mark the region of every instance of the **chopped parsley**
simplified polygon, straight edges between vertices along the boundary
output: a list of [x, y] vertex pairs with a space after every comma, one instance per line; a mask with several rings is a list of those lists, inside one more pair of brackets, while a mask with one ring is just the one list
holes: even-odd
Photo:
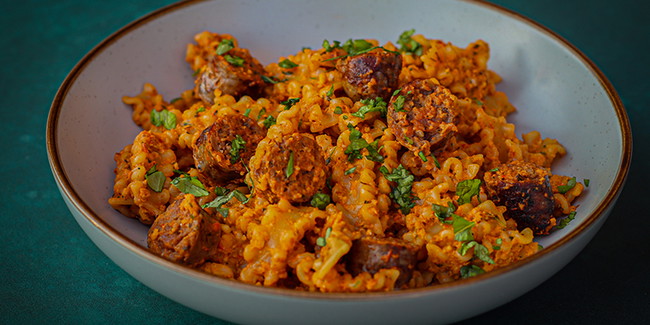
[[501, 249], [502, 242], [502, 239], [501, 238], [497, 238], [495, 242], [495, 245], [492, 246], [494, 251], [499, 250]]
[[323, 49], [324, 48], [326, 53], [333, 51], [334, 49], [341, 48], [340, 42], [335, 40], [334, 40], [332, 44], [327, 40], [325, 39], [322, 44]]
[[231, 142], [230, 157], [230, 161], [233, 165], [234, 164], [240, 159], [240, 155], [242, 150], [245, 150], [246, 141], [239, 135], [236, 135], [235, 138]]
[[460, 272], [461, 278], [465, 279], [468, 278], [472, 277], [485, 273], [483, 269], [476, 265], [469, 265], [461, 267]]
[[585, 187], [589, 187], [590, 179], [584, 179], [584, 183]]
[[198, 108], [196, 112], [199, 113], [204, 111], [207, 109], [203, 106], [202, 106]]
[[328, 98], [328, 99], [332, 97], [334, 92], [334, 86], [332, 83], [331, 87], [326, 94], [326, 95]]
[[465, 180], [458, 183], [455, 194], [459, 196], [458, 203], [462, 205], [463, 204], [471, 202], [471, 197], [479, 195], [480, 191], [481, 179], [468, 179], [470, 180]]
[[342, 114], [342, 108], [340, 106], [336, 106], [333, 112], [335, 113], [333, 114]]
[[357, 110], [358, 111], [351, 114], [352, 115], [364, 119], [366, 114], [373, 112], [380, 112], [382, 117], [385, 117], [387, 113], [387, 104], [381, 97], [377, 97], [374, 99], [364, 99], [360, 102], [365, 105], [361, 107]]
[[411, 29], [403, 32], [399, 37], [397, 43], [401, 45], [400, 50], [405, 53], [411, 53], [418, 56], [422, 56], [423, 50], [422, 45], [413, 39], [412, 36], [415, 32], [415, 29]]
[[268, 129], [271, 126], [275, 124], [276, 124], [276, 119], [272, 115], [268, 115], [265, 120], [262, 122], [264, 127]]
[[222, 55], [234, 48], [234, 43], [232, 39], [223, 39], [219, 44], [217, 48], [216, 49], [216, 54], [218, 55]]
[[435, 204], [431, 205], [435, 215], [439, 218], [441, 222], [448, 223], [452, 223], [445, 220], [450, 217], [456, 209], [456, 208], [452, 202], [448, 202], [448, 206], [447, 207]]
[[236, 56], [232, 56], [227, 54], [223, 56], [226, 61], [230, 64], [234, 66], [241, 67], [243, 66], [245, 61], [244, 60], [243, 58]]
[[166, 178], [162, 172], [157, 170], [156, 165], [154, 165], [146, 172], [145, 177], [147, 184], [149, 188], [156, 192], [161, 192], [164, 186]]
[[294, 68], [298, 66], [298, 64], [297, 64], [292, 61], [288, 59], [284, 59], [284, 60], [278, 63], [279, 67], [287, 69]]
[[249, 109], [246, 109], [244, 113], [243, 114], [243, 115], [248, 117], [251, 112], [251, 108], [247, 108]]
[[216, 187], [214, 192], [218, 195], [214, 200], [206, 204], [202, 205], [202, 208], [215, 208], [216, 211], [220, 213], [223, 217], [227, 217], [229, 213], [229, 210], [225, 208], [222, 208], [222, 206], [230, 201], [234, 197], [238, 199], [242, 204], [246, 204], [249, 200], [249, 198], [238, 190], [234, 190], [230, 192], [226, 188], [220, 187]]
[[330, 227], [329, 226], [326, 230], [324, 237], [318, 237], [316, 241], [316, 243], [317, 245], [322, 247], [326, 246], [327, 242], [327, 240], [329, 237], [332, 231], [332, 228]]
[[344, 172], [344, 175], [348, 175], [353, 173], [356, 169], [358, 167], [354, 166], [356, 167], [353, 167], [349, 169]]
[[556, 227], [556, 229], [562, 229], [566, 227], [571, 221], [575, 219], [576, 212], [574, 211], [572, 212], [564, 218], [560, 220]]
[[170, 130], [175, 128], [177, 123], [176, 115], [165, 109], [161, 111], [156, 111], [158, 110], [153, 109], [150, 114], [150, 118], [151, 122], [154, 126], [163, 126], [167, 129]]
[[428, 160], [425, 155], [421, 150], [418, 154], [418, 155], [423, 162], [427, 162]]
[[491, 264], [495, 264], [494, 260], [489, 256], [489, 252], [488, 248], [474, 240], [473, 240], [462, 243], [458, 251], [460, 255], [465, 255], [469, 249], [474, 248], [474, 256], [487, 263]]
[[557, 187], [558, 191], [563, 194], [567, 193], [570, 190], [575, 187], [576, 183], [577, 183], [576, 178], [577, 177], [573, 177], [568, 180], [566, 185], [561, 185]]
[[380, 148], [382, 147], [378, 147], [378, 140], [375, 140], [366, 147], [367, 152], [368, 150], [368, 155], [364, 156], [369, 160], [377, 162], [381, 162], [380, 163], [384, 161], [384, 157], [379, 153]]
[[191, 176], [187, 173], [183, 173], [182, 175], [172, 180], [171, 184], [178, 188], [182, 192], [187, 194], [191, 194], [197, 197], [201, 197], [206, 196], [209, 194], [208, 190], [204, 186], [197, 177]]
[[490, 169], [489, 172], [495, 172], [499, 170], [498, 166], [497, 168]]
[[[336, 60], [341, 58], [363, 54], [379, 48], [385, 51], [396, 54], [401, 54], [398, 52], [389, 50], [381, 46], [371, 46], [373, 44], [363, 39], [358, 39], [354, 40], [350, 39], [344, 43], [340, 46], [348, 54], [339, 56], [324, 60], [322, 61], [329, 61]], [[323, 45], [327, 53], [334, 49], [339, 47], [335, 47], [328, 44], [330, 43], [324, 40]]]
[[290, 98], [286, 100], [279, 103], [285, 106], [284, 110], [288, 110], [293, 106], [300, 101], [300, 98]]
[[285, 171], [286, 178], [288, 178], [293, 174], [294, 170], [294, 155], [293, 151], [290, 151], [289, 158]]
[[438, 160], [434, 154], [432, 153], [431, 152], [431, 157], [433, 158], [435, 166], [439, 169], [441, 168], [441, 166]]
[[312, 198], [310, 204], [314, 207], [323, 210], [330, 204], [331, 200], [330, 196], [328, 194], [322, 193], [318, 192], [320, 193], [313, 194], [315, 195]]
[[272, 77], [267, 76], [263, 75], [261, 77], [264, 82], [271, 84], [276, 84], [280, 82], [287, 81], [288, 79], [281, 80], [277, 80]]
[[415, 205], [415, 200], [419, 199], [412, 195], [412, 187], [415, 177], [405, 168], [401, 164], [391, 172], [383, 165], [379, 169], [387, 180], [396, 182], [397, 186], [393, 188], [389, 194], [389, 196], [393, 201], [399, 205], [402, 213], [408, 214]]
[[474, 240], [473, 234], [472, 234], [471, 230], [475, 224], [475, 222], [471, 222], [458, 215], [452, 213], [451, 216], [452, 219], [451, 224], [455, 234], [454, 239], [458, 241], [467, 241]]

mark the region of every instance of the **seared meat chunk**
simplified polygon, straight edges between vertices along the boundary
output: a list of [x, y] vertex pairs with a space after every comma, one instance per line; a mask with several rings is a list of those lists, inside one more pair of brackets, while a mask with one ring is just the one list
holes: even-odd
[[256, 192], [273, 202], [277, 202], [281, 197], [295, 203], [307, 202], [315, 194], [325, 186], [327, 175], [327, 167], [319, 146], [311, 134], [301, 133], [296, 133], [283, 137], [280, 142], [267, 138], [259, 144], [255, 154], [250, 163], [251, 177], [255, 185]]
[[422, 153], [427, 156], [437, 149], [445, 147], [449, 139], [456, 134], [457, 128], [455, 124], [457, 116], [457, 98], [446, 88], [429, 79], [415, 80], [403, 86], [400, 92], [391, 98], [388, 108], [387, 121], [397, 139], [401, 144], [416, 154]]
[[265, 130], [256, 123], [252, 118], [238, 114], [218, 116], [215, 122], [201, 133], [194, 144], [193, 157], [197, 167], [212, 183], [241, 178], [246, 172], [245, 165], [254, 153], [258, 143], [265, 137]]
[[211, 104], [214, 104], [214, 92], [217, 88], [224, 94], [240, 97], [246, 95], [256, 98], [261, 95], [264, 85], [262, 78], [264, 71], [263, 67], [258, 60], [251, 56], [247, 49], [239, 48], [235, 47], [222, 55], [215, 54], [209, 58], [207, 64], [201, 71], [195, 82], [195, 92], [200, 99]]
[[389, 52], [379, 48], [369, 52], [357, 55], [347, 57], [338, 61], [336, 66], [337, 70], [341, 72], [345, 81], [344, 88], [348, 96], [355, 101], [368, 98], [374, 99], [380, 97], [387, 101], [392, 93], [397, 87], [402, 64], [401, 54]]
[[485, 173], [484, 178], [489, 198], [499, 205], [505, 206], [508, 210], [503, 214], [507, 218], [513, 218], [517, 223], [518, 229], [530, 228], [536, 235], [548, 234], [550, 230], [556, 223], [553, 215], [554, 201], [549, 178], [551, 174], [548, 170], [529, 162], [516, 161], [511, 163], [499, 166], [496, 171], [489, 171]]
[[395, 284], [395, 288], [399, 288], [408, 283], [412, 276], [417, 260], [417, 249], [411, 245], [397, 238], [379, 238], [363, 237], [363, 238], [353, 241], [352, 246], [346, 257], [346, 268], [351, 274], [355, 276], [363, 272], [367, 272], [373, 274], [382, 269], [396, 268], [401, 272]]
[[147, 242], [149, 249], [153, 252], [171, 261], [192, 266], [198, 265], [205, 262], [207, 258], [216, 254], [221, 231], [220, 224], [201, 209], [193, 195], [187, 194], [181, 196], [168, 207], [165, 212], [158, 216], [152, 225], [148, 233]]

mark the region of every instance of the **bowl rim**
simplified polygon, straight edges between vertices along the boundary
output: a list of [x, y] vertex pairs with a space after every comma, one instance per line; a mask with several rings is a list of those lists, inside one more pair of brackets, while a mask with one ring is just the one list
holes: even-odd
[[487, 281], [544, 258], [577, 237], [604, 215], [607, 210], [611, 207], [622, 190], [630, 168], [632, 153], [632, 135], [629, 119], [622, 102], [612, 84], [591, 60], [570, 42], [550, 29], [519, 13], [484, 0], [462, 0], [465, 2], [484, 7], [524, 23], [536, 29], [566, 48], [588, 68], [606, 92], [617, 116], [622, 138], [622, 156], [615, 179], [604, 198], [590, 215], [586, 216], [583, 222], [577, 227], [548, 247], [531, 256], [501, 268], [470, 278], [428, 287], [385, 292], [349, 293], [327, 293], [299, 291], [285, 288], [265, 287], [248, 284], [235, 280], [226, 279], [211, 275], [192, 268], [169, 261], [156, 255], [119, 232], [97, 215], [79, 195], [72, 186], [67, 173], [61, 161], [57, 143], [57, 127], [59, 118], [66, 96], [78, 77], [97, 55], [121, 38], [143, 25], [158, 18], [198, 3], [207, 2], [207, 0], [185, 0], [162, 7], [130, 22], [104, 39], [81, 58], [67, 75], [58, 90], [51, 105], [46, 124], [46, 147], [51, 170], [61, 193], [74, 208], [78, 210], [82, 216], [102, 233], [124, 248], [152, 263], [169, 269], [181, 275], [204, 281], [213, 286], [220, 286], [234, 290], [244, 290], [249, 292], [290, 298], [345, 301], [374, 300], [404, 298], [436, 293], [454, 288], [469, 286], [475, 283]]

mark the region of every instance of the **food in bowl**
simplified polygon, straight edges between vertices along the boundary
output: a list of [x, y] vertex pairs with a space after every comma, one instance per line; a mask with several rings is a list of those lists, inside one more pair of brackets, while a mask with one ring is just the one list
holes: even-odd
[[195, 76], [195, 87], [166, 102], [151, 83], [137, 96], [122, 98], [133, 110], [133, 121], [144, 130], [116, 156], [114, 194], [108, 201], [115, 209], [150, 226], [147, 241], [150, 250], [166, 259], [219, 276], [252, 284], [308, 291], [335, 292], [387, 291], [431, 286], [492, 271], [533, 255], [541, 249], [534, 237], [544, 236], [571, 220], [576, 214], [575, 200], [585, 189], [574, 177], [552, 174], [551, 164], [567, 152], [556, 139], [543, 138], [538, 131], [526, 133], [519, 139], [506, 117], [515, 110], [504, 93], [495, 89], [501, 77], [488, 69], [489, 45], [480, 39], [464, 48], [416, 34], [413, 30], [402, 33], [396, 43], [379, 44], [374, 40], [324, 41], [320, 49], [303, 49], [264, 67], [230, 35], [202, 31], [187, 48], [186, 59]]

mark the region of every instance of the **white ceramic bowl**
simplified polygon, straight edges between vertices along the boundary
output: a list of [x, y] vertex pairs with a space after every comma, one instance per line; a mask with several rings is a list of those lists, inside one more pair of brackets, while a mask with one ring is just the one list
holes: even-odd
[[[631, 134], [627, 116], [615, 91], [603, 75], [582, 53], [552, 32], [516, 14], [482, 2], [429, 0], [425, 1], [311, 1], [197, 1], [169, 6], [129, 24], [105, 40], [84, 57], [69, 74], [54, 99], [47, 124], [47, 145], [51, 168], [66, 203], [79, 224], [98, 247], [117, 264], [147, 286], [180, 303], [205, 313], [231, 321], [245, 323], [329, 323], [378, 323], [451, 322], [476, 315], [512, 300], [544, 281], [568, 263], [589, 241], [606, 219], [624, 183], [631, 159]], [[166, 98], [174, 98], [181, 91], [192, 87], [191, 71], [183, 60], [185, 47], [196, 33], [205, 30], [232, 34], [264, 63], [298, 51], [304, 46], [319, 48], [323, 39], [374, 38], [381, 42], [395, 41], [401, 32], [412, 28], [430, 38], [444, 39], [462, 47], [477, 39], [487, 40], [491, 48], [490, 68], [504, 77], [501, 87], [520, 111], [509, 118], [517, 124], [517, 134], [539, 129], [545, 137], [561, 139], [569, 154], [553, 167], [558, 173], [591, 179], [591, 185], [580, 200], [577, 217], [568, 227], [540, 240], [545, 249], [532, 257], [491, 273], [458, 282], [424, 289], [372, 294], [326, 294], [257, 287], [214, 277], [164, 260], [145, 249], [146, 227], [117, 213], [106, 203], [112, 192], [114, 154], [132, 141], [139, 130], [131, 120], [130, 108], [121, 103], [121, 96], [138, 94], [144, 82], [153, 82]]]

